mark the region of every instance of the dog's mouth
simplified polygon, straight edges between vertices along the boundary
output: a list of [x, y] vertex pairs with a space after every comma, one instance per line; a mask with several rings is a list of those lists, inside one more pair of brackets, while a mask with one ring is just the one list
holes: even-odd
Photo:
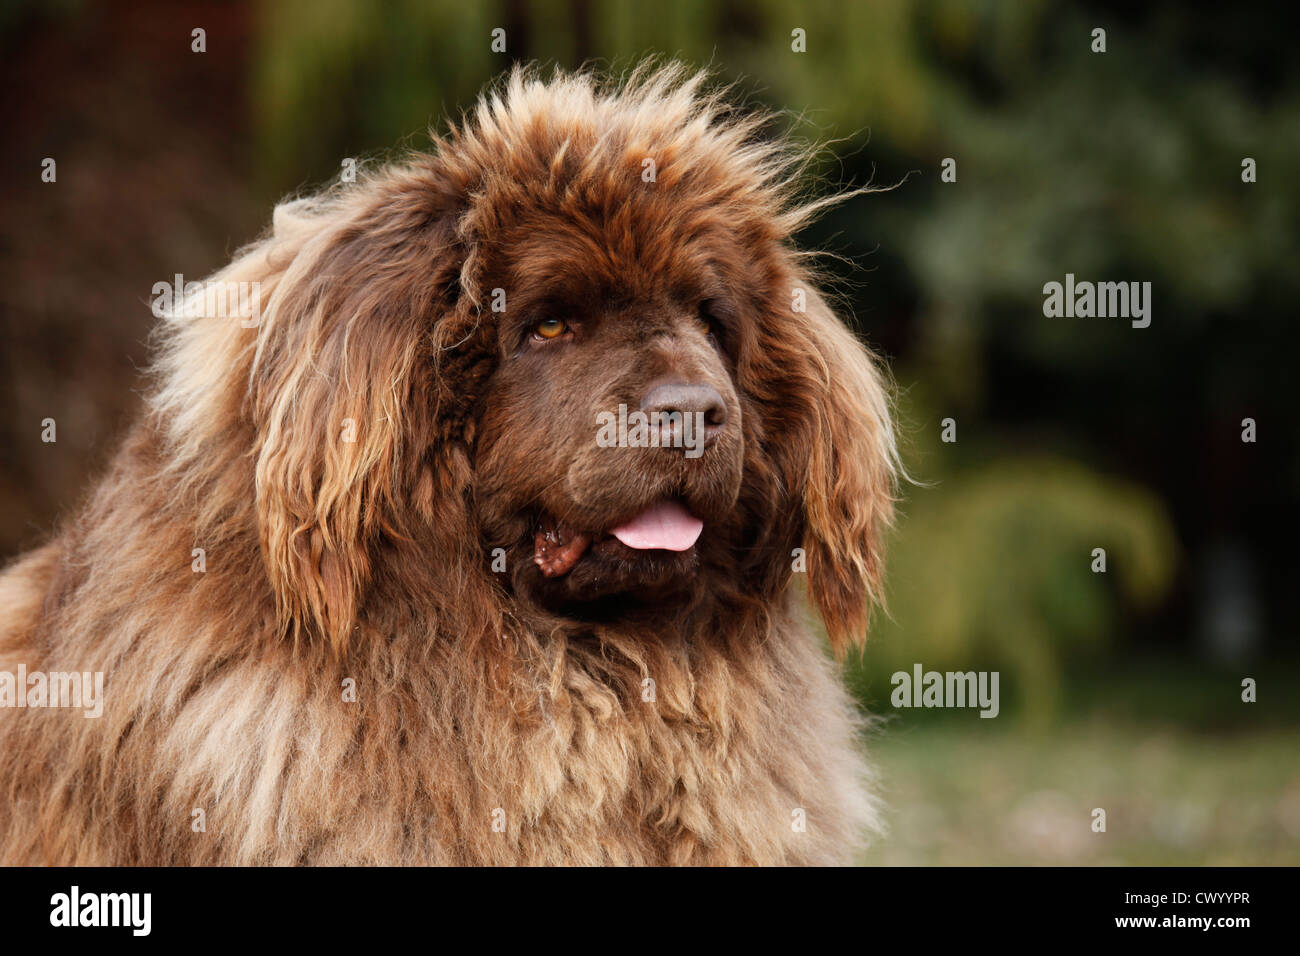
[[567, 575], [590, 550], [636, 552], [687, 552], [693, 548], [703, 529], [703, 521], [695, 516], [677, 499], [665, 499], [652, 504], [626, 522], [604, 532], [585, 532], [569, 527], [548, 514], [542, 516], [535, 538], [534, 562], [545, 577], [554, 578]]

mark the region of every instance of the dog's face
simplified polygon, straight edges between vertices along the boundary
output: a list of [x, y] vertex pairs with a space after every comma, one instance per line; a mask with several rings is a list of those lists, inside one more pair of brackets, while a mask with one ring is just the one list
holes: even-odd
[[506, 548], [513, 586], [524, 598], [571, 613], [597, 613], [598, 599], [617, 594], [619, 610], [636, 600], [667, 601], [700, 580], [701, 554], [721, 564], [734, 528], [744, 469], [746, 403], [736, 380], [737, 354], [751, 318], [738, 290], [711, 263], [728, 262], [734, 273], [753, 266], [728, 232], [693, 237], [676, 236], [654, 211], [658, 196], [634, 187], [621, 224], [594, 216], [562, 217], [533, 209], [528, 230], [498, 236], [492, 246], [506, 305], [497, 323], [498, 364], [484, 402], [476, 450], [476, 503], [487, 544]]
[[[757, 140], [758, 121], [726, 119], [691, 79], [669, 70], [604, 94], [585, 76], [540, 82], [513, 76], [504, 100], [490, 100], [432, 154], [356, 186], [299, 221], [287, 214], [257, 262], [280, 263], [251, 371], [263, 545], [282, 616], [345, 642], [380, 578], [389, 604], [401, 598], [404, 569], [429, 554], [456, 574], [478, 575], [483, 589], [556, 616], [609, 618], [706, 600], [766, 608], [800, 575], [838, 648], [863, 637], [868, 606], [878, 586], [880, 533], [891, 512], [895, 453], [885, 391], [871, 356], [831, 312], [790, 245], [791, 235], [816, 207], [791, 202], [787, 154]], [[357, 425], [352, 444], [339, 437], [339, 422]], [[470, 584], [447, 581], [449, 595]]]

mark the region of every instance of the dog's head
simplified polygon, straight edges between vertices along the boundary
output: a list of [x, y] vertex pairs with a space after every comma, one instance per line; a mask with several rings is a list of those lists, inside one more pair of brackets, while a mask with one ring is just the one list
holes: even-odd
[[761, 117], [732, 115], [693, 78], [671, 68], [644, 72], [611, 90], [580, 74], [543, 81], [518, 71], [430, 153], [277, 211], [276, 232], [233, 263], [225, 278], [260, 277], [264, 310], [247, 363], [245, 415], [253, 423], [261, 543], [283, 620], [345, 643], [382, 573], [390, 594], [403, 556], [444, 562], [450, 592], [464, 574], [489, 579], [502, 597], [560, 617], [617, 617], [707, 600], [774, 601], [801, 571], [837, 649], [862, 637], [880, 573], [880, 536], [891, 512], [895, 452], [885, 390], [871, 355], [831, 312], [789, 240], [816, 208], [793, 198], [797, 153], [760, 137]]

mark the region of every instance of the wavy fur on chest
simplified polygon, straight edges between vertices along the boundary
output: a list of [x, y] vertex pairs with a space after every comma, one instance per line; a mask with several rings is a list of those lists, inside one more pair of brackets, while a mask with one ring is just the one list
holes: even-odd
[[[63, 539], [7, 574], [9, 630], [24, 598], [32, 615], [46, 586], [43, 622], [0, 650], [1, 668], [103, 670], [107, 675], [104, 714], [95, 720], [57, 710], [10, 711], [0, 726], [0, 771], [8, 789], [0, 807], [0, 856], [6, 863], [155, 864], [750, 864], [847, 862], [875, 821], [852, 707], [815, 640], [787, 614], [707, 621], [651, 635], [601, 630], [537, 634], [488, 603], [478, 609], [479, 630], [441, 631], [435, 618], [366, 622], [351, 654], [342, 661], [321, 646], [278, 642], [266, 628], [274, 613], [270, 594], [258, 580], [256, 549], [233, 550], [186, 590], [183, 577], [153, 563], [168, 534], [184, 556], [184, 529], [159, 516], [172, 509], [161, 507], [113, 515], [82, 541]], [[150, 575], [160, 588], [148, 603], [132, 600]], [[461, 592], [459, 607], [468, 620], [472, 594]], [[195, 810], [203, 810], [204, 830], [194, 830]]]

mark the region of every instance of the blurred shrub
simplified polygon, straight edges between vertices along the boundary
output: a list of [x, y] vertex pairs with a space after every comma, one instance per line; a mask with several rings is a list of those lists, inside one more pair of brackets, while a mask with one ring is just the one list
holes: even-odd
[[[1060, 682], [1071, 655], [1103, 652], [1114, 638], [1118, 602], [1148, 608], [1163, 596], [1174, 574], [1177, 548], [1169, 520], [1159, 499], [1129, 482], [1101, 476], [1076, 463], [1056, 458], [1015, 456], [951, 475], [933, 488], [913, 490], [889, 549], [889, 615], [878, 615], [865, 657], [853, 667], [853, 679], [862, 697], [879, 702], [889, 699], [889, 674], [921, 663], [926, 671], [999, 671], [1003, 706], [1017, 702], [1031, 721], [1044, 719], [1061, 700]], [[1105, 548], [1106, 573], [1092, 572], [1094, 548]]]
[[328, 179], [338, 173], [341, 158], [372, 154], [409, 137], [424, 146], [424, 131], [471, 103], [484, 83], [509, 62], [497, 62], [489, 50], [490, 30], [503, 22], [498, 10], [489, 5], [398, 0], [379, 6], [365, 0], [283, 0], [261, 5], [255, 44], [252, 90], [260, 172], [271, 188], [279, 190]]

